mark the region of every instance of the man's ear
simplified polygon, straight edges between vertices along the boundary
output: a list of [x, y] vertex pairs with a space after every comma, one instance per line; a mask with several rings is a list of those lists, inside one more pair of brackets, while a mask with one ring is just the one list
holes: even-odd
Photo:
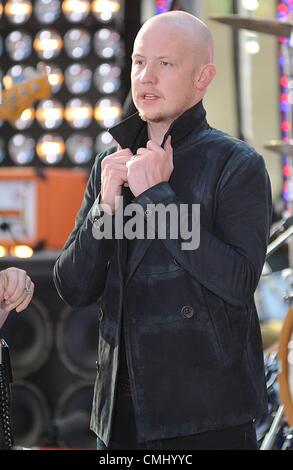
[[197, 78], [196, 83], [196, 87], [198, 90], [203, 91], [209, 86], [215, 76], [217, 72], [216, 68], [214, 64], [205, 64], [201, 69], [199, 76]]

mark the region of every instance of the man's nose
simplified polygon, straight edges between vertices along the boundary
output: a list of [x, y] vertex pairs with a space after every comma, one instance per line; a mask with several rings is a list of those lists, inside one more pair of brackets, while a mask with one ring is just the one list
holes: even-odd
[[155, 72], [154, 67], [147, 65], [142, 72], [141, 77], [141, 82], [144, 83], [153, 83], [157, 80]]

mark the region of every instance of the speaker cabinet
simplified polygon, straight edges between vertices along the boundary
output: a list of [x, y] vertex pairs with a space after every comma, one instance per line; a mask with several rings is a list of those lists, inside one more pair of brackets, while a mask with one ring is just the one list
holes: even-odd
[[48, 252], [36, 255], [30, 260], [21, 260], [6, 258], [0, 259], [0, 269], [15, 266], [26, 270], [35, 283], [35, 295], [29, 307], [23, 313], [11, 312], [1, 331], [1, 336], [9, 343], [14, 381], [12, 387], [12, 416], [15, 445], [25, 447], [46, 446], [95, 449], [95, 436], [89, 429], [90, 416], [93, 394], [93, 388], [96, 370], [96, 357], [98, 334], [98, 303], [82, 309], [72, 309], [64, 304], [57, 294], [52, 277], [52, 272], [57, 253]]

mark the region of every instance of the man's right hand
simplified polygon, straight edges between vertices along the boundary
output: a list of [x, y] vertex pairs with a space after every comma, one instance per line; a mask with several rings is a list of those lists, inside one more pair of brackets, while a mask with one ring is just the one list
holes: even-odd
[[133, 154], [130, 149], [122, 149], [118, 146], [118, 151], [104, 158], [101, 164], [102, 171], [101, 178], [101, 198], [100, 203], [103, 209], [109, 214], [109, 207], [111, 210], [111, 215], [115, 213], [117, 209], [115, 202], [115, 198], [121, 196], [122, 188], [127, 182], [127, 174], [128, 170], [126, 164], [131, 158]]
[[23, 311], [29, 304], [32, 298], [34, 290], [34, 284], [24, 270], [13, 267], [0, 271], [0, 329], [5, 321], [10, 311], [16, 309], [17, 313]]

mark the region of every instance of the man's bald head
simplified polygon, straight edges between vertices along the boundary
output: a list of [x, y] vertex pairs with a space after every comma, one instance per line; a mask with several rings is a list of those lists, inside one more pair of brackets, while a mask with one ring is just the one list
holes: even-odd
[[142, 27], [135, 40], [132, 58], [132, 69], [131, 76], [133, 100], [143, 120], [147, 121], [149, 125], [161, 125], [165, 129], [177, 118], [188, 109], [198, 103], [204, 96], [216, 73], [216, 69], [213, 63], [213, 42], [211, 34], [204, 23], [192, 15], [182, 12], [171, 12], [150, 18]]
[[213, 63], [214, 47], [212, 35], [205, 23], [204, 23], [196, 17], [188, 13], [180, 11], [173, 11], [152, 17], [144, 23], [138, 34], [135, 42], [139, 41], [141, 36], [148, 31], [150, 31], [158, 29], [162, 31], [166, 28], [175, 35], [178, 40], [183, 40], [186, 46], [186, 50], [189, 49], [194, 56], [195, 65], [198, 66], [204, 64]]

